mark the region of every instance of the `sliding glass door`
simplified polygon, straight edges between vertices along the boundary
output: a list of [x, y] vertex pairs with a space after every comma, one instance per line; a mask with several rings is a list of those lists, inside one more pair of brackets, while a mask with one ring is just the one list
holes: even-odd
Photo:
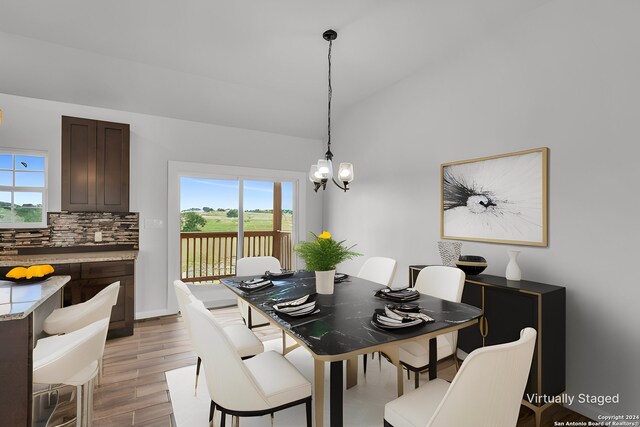
[[279, 259], [283, 268], [291, 269], [295, 267], [292, 249], [296, 237], [294, 233], [297, 213], [294, 209], [296, 196], [296, 182], [283, 180], [231, 179], [204, 177], [180, 176], [180, 259], [182, 280], [188, 282], [214, 282], [221, 278], [234, 275], [237, 258], [252, 256], [273, 256]]

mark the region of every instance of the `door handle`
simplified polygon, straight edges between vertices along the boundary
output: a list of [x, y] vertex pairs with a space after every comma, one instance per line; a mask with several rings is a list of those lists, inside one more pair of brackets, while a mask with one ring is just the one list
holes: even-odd
[[484, 323], [483, 332], [483, 337], [487, 337], [489, 332], [489, 328], [488, 319], [485, 317], [483, 317], [483, 325]]

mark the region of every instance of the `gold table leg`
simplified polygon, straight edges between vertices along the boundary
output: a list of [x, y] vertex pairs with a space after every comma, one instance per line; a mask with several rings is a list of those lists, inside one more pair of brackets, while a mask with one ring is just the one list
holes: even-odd
[[399, 349], [397, 345], [392, 345], [392, 346], [381, 348], [379, 353], [381, 358], [382, 352], [386, 356], [391, 363], [396, 366], [397, 372], [397, 396], [399, 397], [403, 395], [404, 389], [403, 369], [399, 359]]
[[315, 413], [315, 423], [316, 427], [323, 427], [324, 403], [324, 361], [314, 359], [314, 391]]
[[346, 384], [347, 389], [354, 387], [358, 382], [358, 356], [347, 359], [347, 373]]

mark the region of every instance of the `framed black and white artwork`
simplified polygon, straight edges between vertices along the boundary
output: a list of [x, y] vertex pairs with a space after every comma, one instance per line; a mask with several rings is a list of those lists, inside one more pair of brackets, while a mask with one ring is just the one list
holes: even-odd
[[442, 193], [441, 216], [441, 238], [446, 239], [465, 240], [537, 246], [547, 246], [547, 200], [548, 148], [544, 147], [535, 149], [483, 158], [441, 164], [441, 189]]

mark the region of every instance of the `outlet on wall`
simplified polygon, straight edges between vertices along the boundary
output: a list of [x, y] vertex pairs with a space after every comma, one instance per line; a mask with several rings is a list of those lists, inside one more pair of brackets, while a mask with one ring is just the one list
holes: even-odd
[[96, 231], [94, 234], [94, 242], [102, 242], [102, 232], [100, 231]]

